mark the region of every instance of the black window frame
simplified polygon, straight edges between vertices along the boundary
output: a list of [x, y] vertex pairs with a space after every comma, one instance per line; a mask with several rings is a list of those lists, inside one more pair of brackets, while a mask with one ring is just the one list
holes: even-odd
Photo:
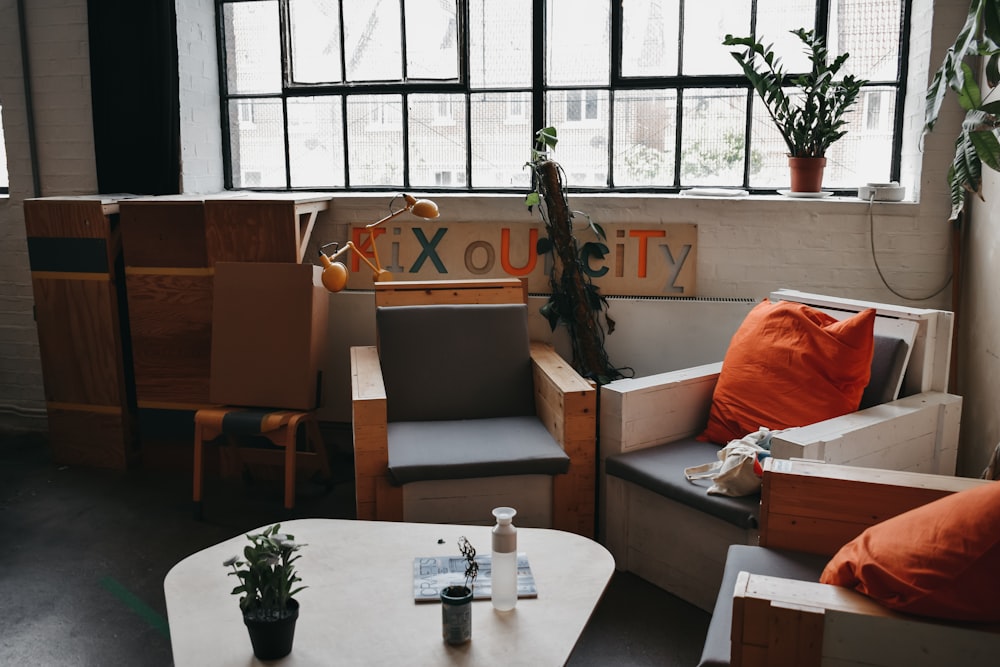
[[[406, 80], [406, 58], [402, 58], [403, 80], [396, 82], [321, 84], [293, 84], [290, 80], [290, 41], [288, 0], [216, 0], [217, 31], [225, 188], [234, 188], [228, 106], [232, 99], [280, 98], [282, 106], [285, 154], [285, 188], [239, 186], [248, 190], [295, 190], [348, 192], [397, 191], [410, 188], [409, 150], [403, 150], [403, 182], [395, 185], [352, 185], [346, 147], [344, 161], [346, 185], [338, 187], [292, 187], [289, 156], [287, 100], [297, 97], [341, 95], [344, 111], [341, 115], [343, 139], [347, 147], [347, 96], [372, 94], [402, 96], [402, 134], [404, 147], [409, 146], [407, 95], [435, 93], [463, 95], [466, 107], [465, 177], [463, 186], [444, 187], [420, 185], [419, 190], [432, 192], [499, 193], [519, 192], [524, 188], [472, 187], [472, 144], [469, 109], [473, 95], [495, 92], [530, 92], [531, 133], [524, 138], [526, 159], [533, 142], [534, 131], [550, 124], [545, 117], [546, 94], [558, 91], [580, 91], [585, 94], [581, 104], [586, 121], [587, 91], [606, 91], [608, 102], [608, 182], [614, 183], [614, 97], [617, 92], [650, 89], [673, 89], [677, 94], [674, 147], [674, 182], [668, 185], [640, 186], [609, 185], [602, 187], [567, 184], [571, 191], [609, 193], [676, 193], [688, 187], [681, 184], [681, 150], [683, 131], [683, 99], [685, 91], [712, 88], [743, 88], [747, 93], [746, 131], [742, 184], [730, 184], [754, 194], [774, 194], [775, 187], [757, 188], [749, 186], [751, 152], [749, 148], [753, 108], [761, 102], [743, 75], [684, 75], [652, 77], [623, 77], [622, 72], [623, 0], [611, 0], [610, 73], [609, 83], [595, 86], [547, 86], [545, 71], [547, 47], [546, 20], [546, 0], [532, 0], [532, 87], [473, 88], [469, 77], [468, 48], [468, 0], [457, 0], [459, 81], [432, 81]], [[224, 6], [229, 4], [278, 1], [282, 55], [282, 89], [280, 93], [230, 95], [227, 90]], [[866, 87], [895, 87], [890, 180], [899, 180], [900, 175], [912, 0], [900, 0], [900, 41], [895, 80], [869, 81]], [[817, 0], [814, 31], [826, 38], [831, 0]], [[756, 0], [751, 0], [751, 31], [756, 32]], [[837, 193], [846, 194], [854, 190], [836, 189]], [[686, 0], [679, 0], [682, 12]], [[405, 55], [405, 30], [402, 47]]]

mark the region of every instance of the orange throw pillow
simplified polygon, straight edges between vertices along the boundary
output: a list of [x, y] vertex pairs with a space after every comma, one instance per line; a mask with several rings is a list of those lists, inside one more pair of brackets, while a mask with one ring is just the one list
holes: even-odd
[[869, 383], [874, 345], [873, 330], [876, 311], [869, 309], [842, 321], [804, 304], [782, 301], [774, 303], [765, 300], [752, 309], [731, 340], [713, 396], [707, 427], [698, 439], [723, 444], [764, 427], [773, 430], [806, 425], [852, 412], [858, 409], [864, 389]]
[[1000, 622], [1000, 597], [997, 593], [996, 581], [1000, 568], [1000, 481], [990, 483], [953, 494], [870, 527], [840, 550], [826, 566], [821, 576], [820, 582], [852, 588], [895, 610], [923, 616], [956, 621]]

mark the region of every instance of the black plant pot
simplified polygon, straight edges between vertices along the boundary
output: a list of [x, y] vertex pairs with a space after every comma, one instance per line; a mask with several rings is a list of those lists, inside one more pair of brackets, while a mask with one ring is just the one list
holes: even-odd
[[472, 627], [471, 615], [473, 596], [473, 592], [470, 588], [463, 585], [451, 585], [441, 591], [440, 596], [442, 607], [442, 631], [445, 642], [452, 645], [462, 644], [470, 640]]
[[251, 639], [254, 655], [261, 660], [275, 660], [286, 656], [291, 652], [293, 644], [295, 626], [299, 612], [299, 603], [293, 599], [288, 601], [285, 614], [279, 617], [265, 618], [244, 614], [244, 621]]

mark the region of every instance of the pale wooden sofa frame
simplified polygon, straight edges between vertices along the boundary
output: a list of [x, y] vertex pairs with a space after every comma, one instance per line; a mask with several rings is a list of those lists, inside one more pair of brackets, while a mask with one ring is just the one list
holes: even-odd
[[[553, 476], [548, 487], [551, 506], [551, 527], [592, 537], [595, 529], [596, 443], [596, 389], [584, 379], [547, 343], [531, 341], [536, 412], [554, 439], [571, 459], [569, 473]], [[352, 410], [357, 519], [411, 521], [404, 505], [404, 488], [391, 484], [387, 474], [388, 452], [386, 395], [376, 346], [351, 348]], [[482, 303], [526, 303], [524, 283], [515, 279], [496, 280], [400, 281], [375, 283], [376, 306]], [[495, 477], [474, 479], [476, 493], [496, 493], [495, 498], [516, 497], [516, 480]], [[471, 490], [466, 480], [443, 480], [433, 483], [438, 498], [453, 498]], [[440, 504], [433, 512], [447, 512]], [[447, 514], [438, 514], [441, 521], [448, 520]]]
[[[841, 587], [741, 572], [734, 591], [720, 593], [734, 595], [731, 631], [731, 666], [736, 667], [780, 666], [815, 667], [828, 664], [876, 667], [930, 667], [948, 664], [975, 665], [996, 664], [1000, 651], [1000, 627], [944, 622], [897, 613], [852, 590]], [[830, 556], [869, 526], [939, 498], [980, 484], [997, 483], [965, 478], [794, 461], [771, 460], [765, 465], [761, 514], [760, 547]]]
[[[644, 377], [619, 380], [600, 387], [600, 538], [615, 557], [617, 569], [629, 571], [708, 611], [712, 610], [729, 544], [757, 544], [758, 529], [739, 527], [627, 481], [603, 473], [608, 456], [645, 449], [696, 436], [705, 428], [713, 392], [722, 366], [721, 362]], [[772, 301], [781, 299], [809, 304], [842, 318], [870, 307], [877, 309], [876, 332], [882, 327], [907, 327], [914, 332], [899, 399], [830, 420], [782, 432], [773, 438], [771, 450], [773, 457], [815, 459], [835, 463], [953, 475], [955, 471], [962, 399], [947, 392], [954, 315], [949, 311], [913, 308], [781, 290], [770, 294]]]

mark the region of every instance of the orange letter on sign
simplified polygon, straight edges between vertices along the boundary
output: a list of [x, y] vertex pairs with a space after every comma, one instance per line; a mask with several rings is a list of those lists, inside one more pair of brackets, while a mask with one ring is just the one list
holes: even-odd
[[516, 277], [529, 275], [534, 269], [537, 261], [537, 255], [535, 251], [538, 238], [538, 229], [531, 229], [529, 233], [528, 250], [528, 259], [525, 266], [519, 268], [512, 265], [510, 259], [510, 228], [503, 228], [501, 234], [501, 265], [504, 271], [508, 274]]
[[639, 247], [637, 261], [637, 276], [640, 278], [646, 278], [647, 272], [648, 238], [654, 238], [665, 237], [665, 230], [629, 230], [630, 237], [639, 239]]
[[[377, 228], [367, 229], [363, 228], [352, 228], [352, 239], [356, 247], [370, 260], [374, 260], [374, 254], [372, 248], [376, 238], [387, 231], [383, 228]], [[357, 272], [360, 270], [360, 259], [352, 253], [351, 266], [351, 272]], [[362, 242], [362, 235], [368, 232], [367, 236]]]

